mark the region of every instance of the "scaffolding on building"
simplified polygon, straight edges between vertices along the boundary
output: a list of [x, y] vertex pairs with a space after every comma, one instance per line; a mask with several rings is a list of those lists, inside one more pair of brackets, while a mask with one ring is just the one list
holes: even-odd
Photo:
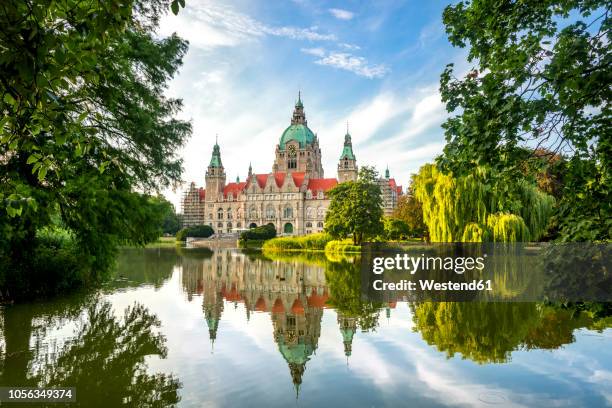
[[203, 225], [204, 223], [203, 211], [201, 203], [200, 192], [198, 188], [196, 188], [195, 183], [192, 182], [189, 188], [183, 192], [181, 203], [183, 218], [183, 227], [188, 227], [198, 225]]

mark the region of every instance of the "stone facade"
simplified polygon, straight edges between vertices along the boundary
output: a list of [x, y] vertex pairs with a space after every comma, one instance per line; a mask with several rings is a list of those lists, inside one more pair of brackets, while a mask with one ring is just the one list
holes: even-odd
[[[344, 144], [338, 165], [338, 178], [324, 178], [318, 136], [308, 128], [303, 103], [298, 95], [290, 125], [283, 133], [275, 150], [275, 160], [270, 173], [255, 174], [249, 165], [247, 180], [226, 183], [226, 173], [221, 160], [220, 146], [215, 143], [205, 178], [205, 188], [197, 187], [193, 181], [184, 193], [182, 202], [184, 226], [208, 224], [220, 235], [272, 223], [276, 228], [278, 235], [300, 235], [323, 231], [325, 216], [329, 203], [327, 192], [340, 182], [356, 180], [358, 169], [348, 128], [344, 140]], [[389, 175], [387, 170], [386, 177], [379, 180], [383, 194], [385, 214], [390, 214], [397, 203], [397, 196], [402, 194], [402, 190]]]

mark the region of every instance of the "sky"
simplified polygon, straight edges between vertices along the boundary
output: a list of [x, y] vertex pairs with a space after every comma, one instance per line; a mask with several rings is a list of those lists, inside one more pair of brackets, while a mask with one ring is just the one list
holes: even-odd
[[[289, 124], [298, 91], [302, 94], [308, 125], [319, 137], [326, 177], [337, 177], [336, 169], [348, 123], [358, 166], [373, 165], [382, 174], [387, 166], [399, 184], [406, 186], [412, 173], [441, 153], [444, 143], [442, 124], [447, 116], [439, 94], [439, 77], [447, 63], [454, 63], [459, 71], [468, 70], [465, 50], [452, 47], [447, 40], [441, 18], [446, 2], [400, 1], [393, 0], [328, 2], [313, 0], [270, 1], [266, 0], [189, 0], [176, 17], [170, 13], [162, 19], [158, 32], [161, 37], [175, 32], [190, 43], [182, 68], [169, 85], [166, 95], [183, 99], [184, 108], [178, 117], [191, 121], [194, 133], [179, 154], [184, 159], [183, 189], [192, 181], [201, 187], [217, 134], [228, 182], [245, 179], [251, 162], [255, 173], [269, 173], [272, 169], [275, 148], [283, 131]], [[165, 190], [164, 194], [180, 209], [180, 191]]]

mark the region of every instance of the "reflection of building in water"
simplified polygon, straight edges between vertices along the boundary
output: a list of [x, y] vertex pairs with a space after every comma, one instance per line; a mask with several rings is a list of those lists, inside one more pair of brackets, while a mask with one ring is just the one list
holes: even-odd
[[328, 298], [324, 269], [320, 267], [297, 262], [286, 262], [257, 259], [250, 259], [245, 254], [229, 251], [218, 251], [210, 260], [199, 261], [200, 266], [196, 268], [189, 262], [188, 268], [183, 268], [182, 283], [190, 299], [194, 293], [203, 294], [203, 309], [208, 326], [211, 341], [215, 340], [223, 307], [223, 299], [228, 302], [244, 303], [248, 319], [251, 313], [255, 311], [270, 313], [274, 329], [274, 338], [281, 354], [288, 364], [293, 383], [299, 390], [306, 363], [317, 348], [321, 330], [321, 321], [325, 304]]
[[338, 323], [343, 340], [345, 357], [349, 358], [352, 352], [352, 343], [354, 335], [357, 329], [357, 318], [345, 316], [338, 312], [337, 319]]

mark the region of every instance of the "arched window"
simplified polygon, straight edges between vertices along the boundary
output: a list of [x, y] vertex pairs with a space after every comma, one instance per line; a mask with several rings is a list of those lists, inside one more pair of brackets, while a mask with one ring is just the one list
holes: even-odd
[[283, 217], [287, 219], [288, 218], [293, 218], [293, 210], [291, 206], [286, 206], [283, 211]]
[[288, 169], [296, 169], [297, 167], [297, 160], [295, 158], [291, 158], [289, 159], [288, 160], [288, 166], [287, 164]]
[[307, 227], [305, 228], [311, 228], [312, 226], [312, 222], [306, 222], [305, 226]]
[[231, 193], [229, 193], [227, 197], [228, 202], [229, 201], [233, 201], [233, 194]]
[[232, 223], [230, 222], [228, 222], [227, 225], [227, 226], [228, 231], [229, 233], [232, 228]]
[[320, 207], [318, 208], [317, 209], [317, 217], [320, 218], [324, 218], [325, 216], [325, 208]]
[[324, 198], [324, 194], [323, 191], [319, 191], [317, 194], [317, 198], [319, 199], [323, 199]]
[[249, 228], [256, 228], [257, 226], [257, 224], [255, 223], [251, 223], [249, 226]]
[[220, 207], [217, 211], [217, 218], [219, 219], [223, 219], [223, 209], [221, 208]]
[[284, 233], [289, 234], [293, 233], [293, 225], [290, 223], [286, 223], [284, 226], [283, 231]]
[[306, 194], [306, 198], [308, 199], [312, 199], [312, 192], [311, 190], [307, 190]]
[[344, 164], [344, 168], [347, 169], [348, 167], [348, 160], [345, 159]]
[[251, 206], [249, 210], [249, 217], [254, 219], [257, 218], [257, 210], [256, 206]]
[[318, 222], [317, 225], [318, 228], [323, 228], [323, 222]]
[[307, 207], [306, 212], [306, 218], [314, 218], [314, 209], [311, 207]]
[[233, 218], [232, 214], [232, 210], [230, 209], [228, 209], [227, 212], [227, 219], [231, 219]]
[[273, 205], [272, 204], [268, 204], [266, 207], [266, 218], [269, 219], [275, 219], [275, 210]]
[[236, 226], [237, 228], [241, 228], [241, 222], [237, 222]]
[[209, 219], [212, 219], [213, 218], [213, 214], [211, 213], [209, 213]]
[[221, 231], [222, 226], [223, 228], [223, 224], [222, 222], [218, 222], [217, 226], [220, 230]]

